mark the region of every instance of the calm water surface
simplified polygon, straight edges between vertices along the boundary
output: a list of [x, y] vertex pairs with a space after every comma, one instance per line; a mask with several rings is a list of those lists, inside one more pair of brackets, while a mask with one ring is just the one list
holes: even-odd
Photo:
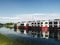
[[[3, 27], [4, 28], [0, 28], [0, 33], [4, 35], [8, 36], [12, 38], [15, 38], [27, 40], [33, 42], [37, 44], [40, 43], [46, 43], [48, 45], [54, 45], [52, 44], [56, 45], [60, 45], [60, 40], [59, 40], [55, 38], [43, 39], [41, 38], [40, 33], [29, 31], [26, 33], [26, 30], [22, 30], [18, 29], [14, 30], [16, 29], [11, 29]], [[59, 35], [59, 37], [60, 37], [60, 36]]]

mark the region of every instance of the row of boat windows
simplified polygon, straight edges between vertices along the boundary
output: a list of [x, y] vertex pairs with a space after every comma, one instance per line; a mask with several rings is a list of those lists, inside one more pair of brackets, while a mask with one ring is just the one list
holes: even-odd
[[[49, 26], [52, 26], [54, 23], [54, 26], [57, 26], [58, 22], [46, 22], [44, 23], [47, 24], [49, 23]], [[36, 25], [37, 24], [38, 25], [43, 24], [43, 22], [39, 23], [31, 23], [31, 25]], [[21, 26], [24, 26], [24, 24], [21, 24]], [[29, 26], [29, 24], [25, 24], [28, 26]], [[60, 28], [60, 24], [59, 22], [59, 26]], [[43, 25], [41, 25], [41, 26], [42, 26]]]
[[[53, 25], [49, 25], [49, 27], [59, 27], [57, 25], [51, 26]], [[25, 25], [20, 25], [23, 26]], [[27, 26], [29, 26], [28, 24]], [[38, 26], [40, 26], [39, 24]], [[42, 24], [41, 26], [43, 26]], [[33, 25], [32, 24], [32, 26], [33, 26]], [[35, 26], [36, 26], [36, 25], [35, 24]], [[60, 25], [59, 26], [60, 28]]]
[[[58, 24], [58, 22], [54, 22], [54, 24]], [[49, 24], [52, 24], [52, 22], [49, 22]]]
[[[49, 22], [49, 24], [53, 24], [53, 22]], [[54, 24], [58, 24], [58, 22], [54, 22]], [[31, 23], [34, 24], [41, 24], [39, 23]], [[48, 24], [48, 22], [45, 22], [45, 24]], [[43, 22], [40, 23], [43, 24]]]
[[[41, 24], [39, 23], [31, 23], [34, 24]], [[48, 22], [45, 22], [45, 24], [48, 24]], [[43, 22], [40, 23], [43, 24]]]
[[[45, 22], [45, 24], [49, 24], [47, 23], [52, 24], [55, 23], [53, 24], [58, 24], [58, 22]], [[43, 22], [39, 23], [31, 23], [32, 25], [35, 24], [43, 24]], [[25, 24], [20, 24], [23, 25]], [[59, 24], [60, 24], [60, 23], [59, 22]], [[28, 25], [28, 24], [27, 23], [27, 25]]]
[[[32, 23], [32, 25], [35, 24], [41, 24], [39, 23]], [[58, 22], [54, 22], [55, 25], [56, 24], [58, 24]], [[51, 21], [50, 23], [49, 21], [49, 24], [53, 24]], [[45, 24], [48, 24], [48, 22], [45, 22]], [[43, 24], [43, 22], [40, 23]], [[20, 24], [23, 25], [25, 24]], [[28, 23], [27, 25], [29, 25]]]
[[[59, 27], [56, 25], [52, 25], [54, 26], [50, 25], [48, 26], [51, 27]], [[24, 24], [21, 24], [21, 26], [24, 26]], [[37, 25], [33, 25], [31, 26], [35, 26]], [[26, 25], [29, 26], [29, 24]], [[40, 26], [39, 24], [38, 26]], [[43, 26], [42, 24], [41, 26]], [[60, 25], [59, 26], [60, 28]]]

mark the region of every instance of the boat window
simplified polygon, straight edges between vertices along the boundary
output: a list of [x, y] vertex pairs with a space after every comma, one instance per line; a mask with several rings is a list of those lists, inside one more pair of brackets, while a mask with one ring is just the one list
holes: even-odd
[[35, 22], [35, 24], [36, 24], [36, 23]]
[[21, 26], [24, 26], [24, 24], [21, 24]]
[[45, 24], [48, 24], [48, 22], [45, 22]]
[[52, 24], [52, 22], [49, 22], [49, 24]]
[[33, 24], [33, 23], [32, 22], [32, 24]]
[[54, 22], [54, 24], [57, 24], [57, 22]]
[[39, 22], [38, 24], [40, 24]]
[[40, 23], [43, 24], [43, 22]]

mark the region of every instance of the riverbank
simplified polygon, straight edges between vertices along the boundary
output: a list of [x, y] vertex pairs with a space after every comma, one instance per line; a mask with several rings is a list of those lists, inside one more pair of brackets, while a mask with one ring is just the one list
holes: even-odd
[[[38, 43], [35, 41], [29, 39], [29, 40], [27, 40], [23, 38], [23, 39], [22, 38], [21, 39], [14, 39], [9, 37], [7, 37], [1, 34], [0, 34], [0, 45], [48, 45], [48, 44], [40, 43], [40, 42]], [[30, 41], [29, 40], [30, 40]]]
[[0, 34], [0, 45], [34, 45], [29, 41], [27, 41], [23, 39], [14, 39], [9, 37], [3, 36], [5, 35]]
[[25, 44], [27, 43], [22, 40], [15, 40], [5, 36], [1, 34], [0, 35], [0, 45], [27, 45]]

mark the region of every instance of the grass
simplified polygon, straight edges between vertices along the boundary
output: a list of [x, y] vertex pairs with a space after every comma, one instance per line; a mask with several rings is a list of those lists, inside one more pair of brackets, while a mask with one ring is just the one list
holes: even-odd
[[[9, 45], [13, 45], [13, 44], [12, 40], [0, 34], [0, 45]], [[9, 44], [9, 43], [10, 43], [11, 44]]]
[[49, 45], [47, 44], [42, 43], [38, 44], [37, 43], [35, 44], [34, 42], [28, 41], [21, 39], [13, 39], [5, 36], [1, 34], [0, 35], [0, 45]]
[[0, 45], [32, 45], [31, 42], [25, 40], [19, 39], [21, 40], [17, 39], [12, 39], [1, 34], [0, 35]]
[[21, 41], [15, 40], [10, 38], [0, 34], [0, 45], [25, 45], [24, 42], [25, 41], [19, 40]]

